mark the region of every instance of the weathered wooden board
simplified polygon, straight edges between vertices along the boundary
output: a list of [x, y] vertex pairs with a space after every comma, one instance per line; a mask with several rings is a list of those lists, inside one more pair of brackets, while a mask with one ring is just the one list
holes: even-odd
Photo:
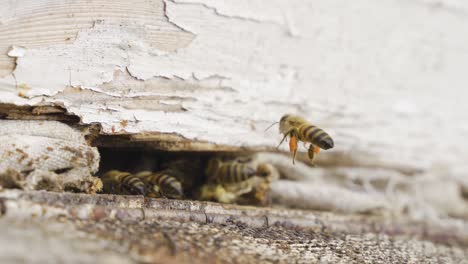
[[381, 262], [390, 263], [466, 263], [468, 236], [466, 227], [453, 222], [435, 223], [428, 221], [420, 222], [383, 216], [349, 216], [325, 213], [266, 208], [262, 209], [193, 201], [176, 201], [127, 196], [66, 194], [39, 192], [26, 193], [9, 191], [0, 195], [2, 234], [0, 244], [1, 260], [25, 260], [91, 263], [106, 261], [113, 263], [143, 262], [148, 263], [253, 263], [264, 262], [287, 263], [318, 263], [322, 262], [371, 263]]
[[[109, 137], [97, 138], [99, 144], [118, 147], [128, 144], [168, 150], [272, 150], [281, 139], [276, 127], [264, 132], [266, 127], [286, 113], [298, 113], [328, 131], [335, 140], [335, 149], [320, 152], [317, 162], [320, 168], [304, 170], [299, 166], [284, 165], [284, 158], [274, 164], [286, 177], [300, 182], [275, 182], [271, 188], [285, 204], [347, 212], [362, 211], [368, 203], [389, 205], [392, 213], [403, 213], [415, 219], [448, 223], [459, 221], [464, 225], [468, 215], [468, 158], [467, 91], [468, 75], [468, 3], [445, 0], [378, 1], [301, 1], [275, 0], [266, 5], [264, 1], [162, 0], [134, 1], [18, 0], [3, 2], [0, 11], [0, 117], [6, 119], [48, 119], [90, 125]], [[27, 130], [2, 136], [6, 145], [19, 136], [23, 140], [33, 132]], [[94, 159], [84, 174], [87, 178], [98, 168]], [[35, 149], [42, 146], [44, 134], [30, 143]]]
[[[20, 105], [50, 102], [62, 105], [70, 112], [80, 117], [83, 123], [101, 123], [105, 133], [133, 133], [145, 131], [176, 133], [186, 138], [236, 146], [273, 146], [280, 140], [275, 128], [265, 133], [264, 128], [287, 112], [296, 112], [328, 130], [336, 140], [336, 153], [360, 152], [375, 157], [380, 164], [403, 164], [426, 168], [449, 166], [445, 174], [452, 175], [454, 170], [466, 169], [467, 144], [464, 139], [468, 133], [465, 114], [468, 110], [465, 104], [468, 56], [466, 45], [468, 33], [467, 6], [464, 2], [442, 1], [385, 1], [379, 4], [372, 1], [349, 2], [340, 0], [311, 2], [278, 0], [266, 7], [263, 2], [158, 0], [130, 2], [126, 1], [8, 1], [0, 13], [0, 69], [0, 102]], [[367, 159], [356, 155], [361, 162]]]

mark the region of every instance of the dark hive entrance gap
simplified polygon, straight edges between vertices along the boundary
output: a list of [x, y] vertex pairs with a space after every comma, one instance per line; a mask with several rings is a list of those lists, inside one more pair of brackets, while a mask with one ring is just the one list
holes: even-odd
[[182, 159], [192, 160], [203, 163], [211, 156], [221, 154], [218, 152], [200, 152], [180, 151], [174, 152], [168, 151], [150, 150], [143, 148], [124, 148], [116, 147], [118, 148], [106, 147], [98, 147], [101, 158], [98, 175], [101, 175], [110, 170], [120, 170], [135, 173], [146, 170], [153, 171], [157, 171], [163, 169], [167, 163], [175, 160]]
[[167, 135], [161, 134], [146, 134], [119, 135], [95, 135], [88, 139], [90, 144], [97, 147], [101, 156], [101, 160], [98, 175], [101, 175], [110, 170], [121, 170], [134, 173], [144, 170], [157, 171], [164, 168], [164, 164], [166, 164], [172, 160], [181, 159], [197, 160], [197, 162], [205, 163], [207, 159], [215, 155], [247, 155], [252, 153], [235, 147], [223, 146], [216, 145], [209, 143], [192, 141], [175, 136], [171, 134]]
[[[211, 200], [214, 191], [218, 195], [219, 187], [206, 180], [205, 169], [209, 159], [214, 156], [221, 156], [228, 159], [233, 157], [251, 155], [252, 152], [236, 147], [216, 145], [211, 143], [192, 141], [172, 135], [156, 134], [101, 135], [97, 133], [87, 138], [90, 144], [98, 148], [101, 158], [99, 169], [97, 176], [102, 178], [105, 186], [109, 187], [104, 189], [104, 193], [125, 194], [140, 194], [128, 190], [124, 190], [120, 188], [132, 188], [121, 183], [115, 184], [125, 177], [117, 172], [110, 174], [103, 179], [103, 175], [112, 170], [116, 170], [134, 175], [138, 173], [141, 180], [169, 175], [178, 179], [183, 188], [184, 199], [192, 199]], [[158, 184], [161, 189], [160, 194], [164, 197], [179, 199], [165, 194], [163, 189], [167, 190], [171, 189], [163, 184]], [[146, 182], [146, 190], [154, 190], [154, 183]], [[149, 171], [156, 174], [140, 174], [145, 171]], [[152, 178], [144, 178], [144, 175], [151, 175]], [[147, 197], [157, 197], [150, 193]]]
[[155, 152], [144, 151], [137, 149], [123, 148], [119, 148], [101, 147], [103, 148], [98, 148], [101, 158], [98, 175], [101, 175], [108, 171], [113, 170], [127, 171], [133, 173], [144, 170], [157, 171], [159, 168], [161, 157], [161, 153]]

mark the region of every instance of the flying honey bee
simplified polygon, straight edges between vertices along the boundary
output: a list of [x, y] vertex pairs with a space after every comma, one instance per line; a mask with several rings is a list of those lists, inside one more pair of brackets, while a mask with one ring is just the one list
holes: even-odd
[[135, 175], [139, 178], [149, 186], [149, 191], [147, 196], [156, 198], [159, 197], [164, 196], [168, 198], [173, 198], [178, 199], [184, 196], [182, 185], [180, 181], [176, 177], [172, 176], [170, 170], [165, 170], [158, 172], [154, 173], [149, 171], [145, 171], [138, 173]]
[[111, 193], [129, 194], [140, 195], [145, 195], [146, 191], [144, 182], [143, 182], [137, 177], [129, 173], [116, 170], [112, 170], [105, 173], [102, 177], [104, 192]]
[[305, 143], [311, 143], [308, 150], [308, 157], [312, 162], [316, 156], [319, 152], [321, 148], [326, 150], [334, 147], [334, 142], [330, 135], [320, 128], [311, 124], [306, 120], [301, 117], [295, 115], [287, 114], [282, 116], [279, 123], [279, 132], [285, 135], [279, 144], [278, 147], [283, 143], [285, 139], [289, 136], [290, 140], [289, 144], [290, 150], [293, 154], [293, 164], [295, 163], [295, 159], [297, 151], [297, 140], [301, 141]]

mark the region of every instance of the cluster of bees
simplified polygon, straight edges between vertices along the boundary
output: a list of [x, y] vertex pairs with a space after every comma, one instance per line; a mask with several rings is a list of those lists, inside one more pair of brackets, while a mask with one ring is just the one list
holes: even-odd
[[[272, 179], [271, 165], [264, 163], [258, 164], [254, 156], [245, 156], [237, 157], [229, 155], [211, 157], [206, 160], [196, 159], [178, 159], [167, 162], [162, 169], [156, 172], [148, 171], [143, 171], [132, 173], [115, 170], [108, 171], [101, 176], [104, 185], [103, 189], [104, 193], [132, 195], [142, 195], [153, 198], [165, 198], [178, 199], [191, 198], [199, 200], [208, 200], [226, 203], [265, 204], [268, 200], [267, 194], [268, 186]], [[196, 179], [203, 179], [201, 184], [195, 183]]]
[[[215, 155], [204, 160], [200, 159], [176, 159], [168, 162], [159, 170], [155, 172], [149, 171], [143, 171], [132, 173], [114, 170], [109, 171], [102, 175], [105, 193], [139, 195], [156, 198], [162, 197], [174, 199], [192, 198], [199, 200], [209, 200], [227, 203], [252, 204], [269, 204], [268, 191], [270, 183], [275, 177], [271, 164], [259, 162], [254, 155], [232, 155]], [[333, 139], [322, 129], [311, 124], [301, 117], [293, 115], [284, 115], [279, 122], [279, 130], [284, 136], [278, 147], [289, 137], [289, 148], [293, 155], [293, 163], [294, 165], [299, 140], [305, 144], [309, 143], [308, 156], [312, 164], [320, 149], [331, 149], [334, 145]], [[202, 179], [201, 184], [197, 184], [196, 179]]]

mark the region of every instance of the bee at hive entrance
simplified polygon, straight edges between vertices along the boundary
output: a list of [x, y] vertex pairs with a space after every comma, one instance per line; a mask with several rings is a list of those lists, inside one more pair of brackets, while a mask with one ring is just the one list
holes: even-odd
[[144, 151], [127, 148], [107, 148], [99, 148], [101, 156], [100, 170], [98, 175], [104, 183], [103, 193], [127, 195], [143, 195], [148, 198], [187, 199], [215, 201], [225, 203], [232, 203], [256, 205], [269, 205], [268, 191], [271, 180], [269, 176], [271, 173], [267, 164], [260, 163], [256, 160], [254, 155], [245, 153], [189, 152]]

